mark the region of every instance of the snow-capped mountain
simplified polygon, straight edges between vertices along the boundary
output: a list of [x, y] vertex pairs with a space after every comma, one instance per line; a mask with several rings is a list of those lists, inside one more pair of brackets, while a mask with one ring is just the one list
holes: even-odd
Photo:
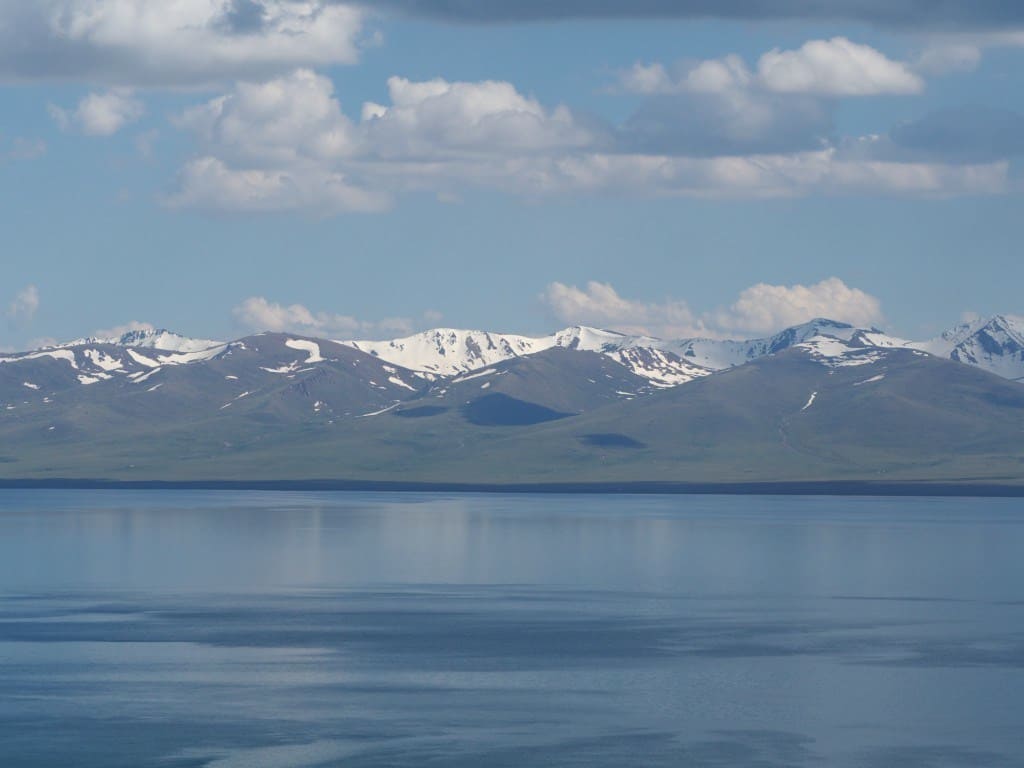
[[819, 337], [832, 339], [857, 348], [867, 345], [890, 346], [898, 345], [899, 341], [874, 329], [859, 329], [851, 325], [822, 318], [817, 318], [806, 323], [788, 328], [770, 337], [743, 341], [706, 339], [689, 339], [657, 343], [660, 348], [670, 350], [686, 360], [713, 371], [720, 371], [750, 362], [764, 356], [776, 353]]
[[445, 329], [393, 342], [335, 342], [283, 333], [260, 334], [213, 345], [161, 331], [113, 339], [93, 339], [0, 357], [0, 478], [313, 478], [454, 480], [568, 482], [567, 478], [637, 480], [806, 478], [878, 477], [901, 472], [912, 478], [1017, 478], [1024, 455], [1024, 389], [1019, 382], [1022, 345], [1019, 322], [1002, 317], [957, 329], [930, 343], [915, 343], [841, 323], [819, 319], [755, 341], [663, 340], [580, 327], [537, 338]]
[[[440, 389], [447, 382], [512, 361], [554, 351], [596, 353], [650, 384], [649, 391], [671, 388], [795, 348], [828, 367], [859, 365], [880, 359], [882, 351], [903, 348], [973, 366], [1011, 380], [1024, 382], [1024, 318], [1001, 315], [960, 326], [931, 341], [913, 342], [888, 335], [876, 329], [865, 329], [825, 319], [816, 319], [765, 338], [744, 341], [707, 339], [666, 340], [577, 326], [539, 337], [453, 329], [437, 329], [395, 340], [331, 342], [277, 335], [289, 343], [264, 344], [261, 353], [242, 355], [259, 375], [298, 375], [340, 359], [339, 351], [327, 356], [322, 349], [347, 350], [374, 361], [379, 371], [368, 379], [370, 388], [388, 386], [389, 379], [399, 379], [398, 389], [412, 392], [431, 381]], [[0, 403], [17, 406], [17, 398], [37, 391], [47, 398], [70, 388], [110, 382], [154, 386], [172, 369], [213, 362], [248, 351], [262, 336], [230, 342], [188, 338], [165, 330], [139, 330], [114, 338], [86, 338], [29, 352], [0, 356]], [[563, 381], [581, 377], [590, 364], [580, 360], [574, 373], [559, 374]], [[558, 358], [569, 367], [571, 358]], [[632, 393], [637, 387], [619, 387]]]
[[[223, 344], [194, 351], [181, 352], [145, 347], [128, 347], [101, 341], [82, 340], [64, 345], [14, 355], [0, 356], [0, 374], [24, 370], [28, 364], [35, 363], [33, 370], [41, 371], [50, 381], [50, 387], [60, 387], [76, 383], [90, 385], [120, 376], [129, 381], [142, 383], [162, 368], [206, 361], [227, 353], [239, 343]], [[24, 386], [29, 389], [34, 382], [25, 380]]]
[[386, 361], [409, 369], [441, 376], [452, 376], [480, 369], [512, 358], [541, 352], [553, 345], [546, 340], [516, 335], [491, 333], [480, 331], [438, 328], [403, 338], [386, 341], [342, 341], [338, 342]]
[[576, 326], [557, 333], [546, 339], [551, 345], [571, 350], [595, 352], [604, 355], [622, 365], [634, 374], [649, 380], [654, 386], [665, 387], [677, 386], [712, 373], [712, 369], [683, 358], [677, 351], [669, 348], [659, 339], [645, 336], [631, 336], [612, 331], [595, 329], [583, 326]]
[[635, 336], [577, 325], [544, 337], [507, 335], [468, 330], [436, 329], [405, 338], [382, 342], [362, 341], [341, 342], [394, 364], [414, 370], [445, 376], [471, 372], [516, 357], [535, 354], [555, 347], [600, 353], [659, 387], [677, 386], [820, 337], [837, 340], [857, 349], [867, 346], [890, 347], [904, 345], [904, 341], [887, 335], [875, 329], [862, 329], [825, 319], [816, 319], [770, 337], [745, 341], [702, 339], [667, 340], [644, 336]]
[[45, 418], [86, 402], [91, 410], [110, 407], [115, 413], [146, 414], [156, 420], [185, 416], [211, 418], [230, 408], [232, 414], [256, 409], [266, 417], [283, 409], [294, 418], [310, 413], [326, 421], [377, 413], [426, 389], [428, 382], [423, 376], [336, 343], [282, 334], [263, 334], [190, 352], [92, 342], [53, 347], [24, 354], [0, 357], [0, 412], [10, 420], [39, 417]]
[[453, 376], [485, 368], [513, 358], [537, 354], [556, 347], [603, 354], [658, 386], [675, 386], [709, 374], [711, 370], [684, 359], [669, 349], [660, 349], [661, 341], [650, 337], [630, 336], [616, 332], [576, 326], [548, 336], [534, 337], [469, 330], [435, 329], [408, 337], [387, 341], [347, 341], [339, 342], [406, 368], [440, 376]]
[[225, 342], [211, 340], [190, 338], [162, 329], [147, 330], [141, 329], [129, 331], [117, 337], [88, 337], [61, 344], [55, 348], [67, 348], [91, 345], [110, 345], [124, 347], [162, 350], [172, 352], [192, 353], [223, 346]]
[[1024, 317], [1008, 315], [997, 315], [993, 317], [959, 325], [936, 338], [925, 342], [910, 343], [909, 346], [940, 357], [946, 357], [955, 361], [976, 366], [1005, 378], [1024, 382]]

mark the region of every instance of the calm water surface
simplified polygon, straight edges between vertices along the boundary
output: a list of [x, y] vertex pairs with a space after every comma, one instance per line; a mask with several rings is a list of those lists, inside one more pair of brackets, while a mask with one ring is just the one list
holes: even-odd
[[884, 768], [1024, 766], [1024, 507], [1020, 500], [533, 496], [2, 491], [0, 495], [0, 766], [82, 768], [284, 768], [416, 766], [707, 766]]

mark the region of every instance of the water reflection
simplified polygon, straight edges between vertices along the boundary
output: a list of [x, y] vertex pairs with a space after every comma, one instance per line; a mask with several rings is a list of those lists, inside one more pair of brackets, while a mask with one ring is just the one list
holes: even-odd
[[4, 494], [0, 507], [0, 764], [16, 766], [283, 766], [818, 766], [1019, 766], [1024, 752], [1018, 714], [1024, 701], [1024, 521], [1013, 502], [680, 497], [535, 497], [36, 492]]

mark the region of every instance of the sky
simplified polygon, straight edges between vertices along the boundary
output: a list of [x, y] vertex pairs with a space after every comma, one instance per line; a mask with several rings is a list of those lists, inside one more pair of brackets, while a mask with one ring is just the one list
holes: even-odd
[[977, 315], [1024, 312], [1020, 293], [1024, 127], [1024, 4], [1007, 0], [935, 3], [910, 0], [388, 0], [362, 5], [330, 0], [0, 0], [0, 312], [0, 349], [14, 350], [136, 327], [159, 327], [202, 338], [231, 338], [266, 329], [336, 338], [390, 338], [437, 326], [538, 334], [576, 323], [667, 337], [756, 337], [822, 315], [920, 340]]

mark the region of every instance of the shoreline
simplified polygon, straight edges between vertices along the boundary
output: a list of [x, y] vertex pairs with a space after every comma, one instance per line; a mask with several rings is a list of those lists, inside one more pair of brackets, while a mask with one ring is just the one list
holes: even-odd
[[824, 481], [728, 483], [636, 482], [525, 483], [519, 484], [485, 483], [445, 483], [378, 481], [320, 480], [240, 481], [223, 480], [179, 481], [148, 480], [127, 481], [73, 478], [49, 479], [0, 479], [0, 490], [194, 490], [217, 491], [314, 492], [442, 493], [552, 495], [556, 494], [607, 495], [737, 495], [933, 497], [983, 497], [1024, 498], [1024, 484], [953, 482], [892, 482]]

